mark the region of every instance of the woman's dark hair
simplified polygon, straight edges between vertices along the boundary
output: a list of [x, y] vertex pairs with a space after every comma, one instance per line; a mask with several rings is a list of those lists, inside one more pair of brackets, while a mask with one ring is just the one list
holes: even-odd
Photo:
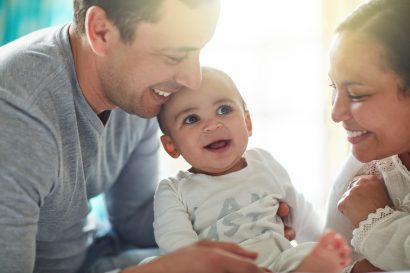
[[370, 0], [356, 9], [337, 26], [336, 32], [351, 32], [362, 33], [374, 39], [384, 47], [385, 51], [385, 58], [386, 64], [398, 74], [402, 80], [400, 90], [404, 95], [410, 95], [410, 0]]
[[[134, 39], [137, 24], [142, 21], [154, 22], [160, 19], [159, 9], [164, 0], [74, 0], [74, 21], [76, 26], [76, 30], [79, 34], [83, 34], [85, 31], [85, 19], [87, 10], [92, 6], [98, 6], [104, 9], [108, 17], [119, 30], [123, 42], [132, 42]], [[193, 8], [199, 6], [199, 4], [210, 2], [212, 0], [178, 0]]]

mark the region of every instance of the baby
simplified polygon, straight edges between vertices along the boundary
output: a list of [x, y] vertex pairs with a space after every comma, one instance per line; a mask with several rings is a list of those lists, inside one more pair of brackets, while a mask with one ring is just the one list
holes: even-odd
[[156, 240], [162, 252], [167, 253], [200, 240], [220, 240], [236, 242], [245, 248], [258, 253], [257, 263], [261, 266], [277, 272], [303, 271], [308, 272], [338, 272], [350, 262], [350, 249], [343, 238], [334, 232], [329, 231], [320, 236], [318, 243], [304, 243], [294, 246], [284, 237], [284, 223], [276, 214], [280, 201], [286, 202], [291, 208], [290, 224], [301, 234], [310, 232], [316, 235], [320, 229], [318, 218], [311, 206], [294, 188], [285, 169], [266, 151], [261, 149], [247, 149], [248, 140], [252, 132], [251, 118], [244, 101], [232, 80], [224, 72], [211, 68], [202, 68], [203, 80], [198, 90], [184, 89], [172, 95], [164, 105], [158, 117], [159, 124], [164, 134], [161, 138], [162, 145], [168, 154], [174, 158], [181, 156], [192, 166], [188, 171], [180, 171], [176, 176], [161, 181], [156, 192], [154, 205], [155, 213], [154, 227]]

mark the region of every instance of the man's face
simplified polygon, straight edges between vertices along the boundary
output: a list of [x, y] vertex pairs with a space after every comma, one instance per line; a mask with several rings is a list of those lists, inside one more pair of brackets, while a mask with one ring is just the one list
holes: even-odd
[[213, 35], [219, 14], [219, 1], [209, 1], [195, 8], [191, 8], [178, 0], [164, 0], [160, 10], [160, 20], [156, 22], [141, 22], [137, 27], [135, 39], [132, 43], [124, 43], [119, 40], [102, 64], [98, 72], [104, 95], [110, 104], [121, 108], [129, 113], [148, 118], [157, 115], [162, 104], [167, 100], [169, 95], [178, 91], [183, 87], [197, 89], [200, 84], [201, 78], [199, 59], [200, 51]]

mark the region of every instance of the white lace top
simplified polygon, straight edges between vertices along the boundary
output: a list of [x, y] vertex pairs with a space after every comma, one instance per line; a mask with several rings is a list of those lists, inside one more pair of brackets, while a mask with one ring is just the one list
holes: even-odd
[[[353, 255], [353, 260], [363, 257], [367, 258], [370, 262], [381, 269], [389, 271], [410, 269], [410, 172], [402, 163], [398, 156], [396, 155], [380, 160], [373, 161], [365, 164], [359, 162], [352, 156], [349, 157], [343, 169], [337, 178], [332, 190], [329, 201], [326, 222], [326, 227], [334, 229], [350, 240], [355, 252]], [[337, 209], [337, 203], [347, 188], [353, 177], [362, 174], [370, 174], [375, 175], [384, 181], [388, 192], [393, 204], [393, 207], [378, 208], [376, 212], [369, 214], [368, 218], [360, 223], [358, 228], [356, 229], [350, 224], [349, 220], [342, 215]]]

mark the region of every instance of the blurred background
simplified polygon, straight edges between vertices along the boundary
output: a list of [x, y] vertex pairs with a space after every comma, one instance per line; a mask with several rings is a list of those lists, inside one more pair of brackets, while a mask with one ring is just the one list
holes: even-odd
[[[350, 148], [346, 140], [345, 134], [340, 125], [333, 123], [330, 118], [331, 106], [329, 80], [327, 75], [328, 65], [327, 53], [334, 28], [340, 20], [364, 0], [222, 0], [221, 15], [214, 38], [205, 48], [201, 56], [202, 64], [216, 67], [225, 71], [233, 78], [248, 104], [253, 123], [253, 135], [250, 142], [250, 147], [261, 147], [271, 152], [276, 159], [286, 168], [294, 184], [323, 216], [327, 197], [334, 178], [347, 155]], [[0, 0], [0, 46], [34, 30], [44, 27], [70, 22], [73, 14], [71, 0]], [[189, 168], [183, 160], [176, 160], [171, 158], [161, 150], [161, 179], [176, 174], [177, 170]], [[98, 217], [103, 218], [104, 209], [102, 198], [93, 199], [94, 211]]]

